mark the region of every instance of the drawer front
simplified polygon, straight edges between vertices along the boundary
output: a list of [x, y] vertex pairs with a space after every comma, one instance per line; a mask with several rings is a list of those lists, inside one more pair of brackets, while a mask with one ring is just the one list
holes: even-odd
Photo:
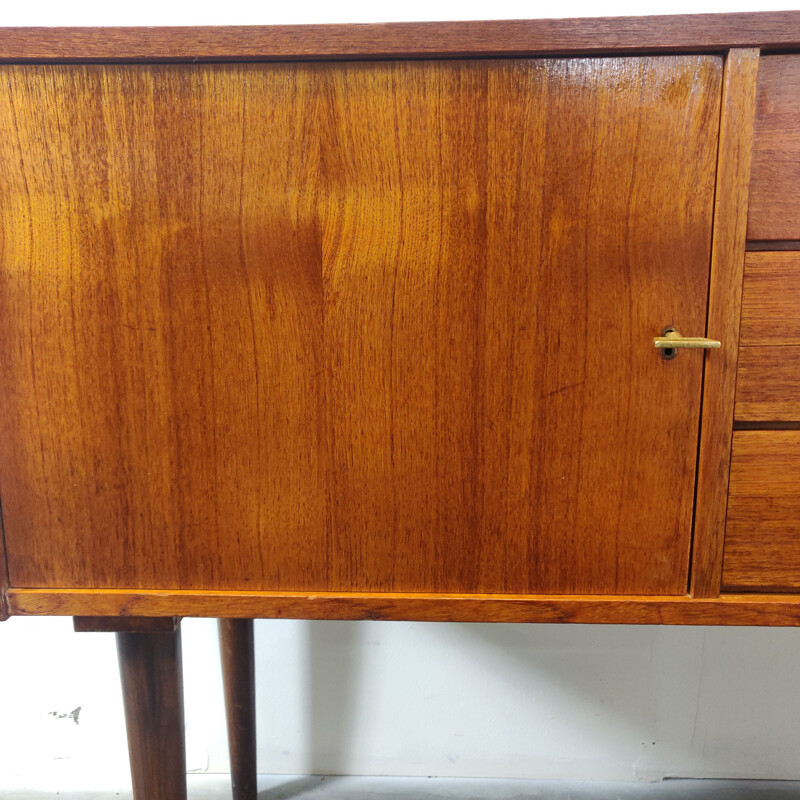
[[786, 591], [800, 589], [800, 430], [765, 431], [738, 431], [734, 433], [730, 479], [723, 573], [723, 588], [729, 591], [746, 590]]
[[747, 255], [744, 280], [735, 415], [736, 421], [800, 421], [800, 252], [752, 252]]
[[748, 219], [748, 238], [752, 240], [800, 240], [800, 55], [763, 56], [759, 69]]

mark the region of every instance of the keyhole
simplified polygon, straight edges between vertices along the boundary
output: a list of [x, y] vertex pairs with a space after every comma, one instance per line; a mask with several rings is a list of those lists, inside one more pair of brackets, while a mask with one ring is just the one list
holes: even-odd
[[[676, 357], [678, 352], [677, 348], [662, 348], [661, 350], [662, 358], [665, 360], [671, 360]], [[664, 329], [661, 336], [666, 336], [676, 330], [674, 327], [669, 326]]]

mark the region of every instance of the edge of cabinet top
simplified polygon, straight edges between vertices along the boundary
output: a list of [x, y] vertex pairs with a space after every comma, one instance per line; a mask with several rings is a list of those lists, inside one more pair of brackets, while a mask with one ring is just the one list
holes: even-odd
[[0, 61], [122, 62], [127, 61], [231, 61], [308, 60], [423, 57], [518, 56], [622, 52], [659, 52], [724, 50], [733, 46], [783, 50], [800, 47], [800, 11], [626, 17], [369, 24], [266, 26], [0, 28]]

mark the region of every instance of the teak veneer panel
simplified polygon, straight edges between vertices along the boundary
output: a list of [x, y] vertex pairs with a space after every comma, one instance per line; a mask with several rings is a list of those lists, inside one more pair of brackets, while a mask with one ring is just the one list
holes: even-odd
[[736, 394], [735, 419], [741, 422], [800, 422], [800, 347], [788, 346], [783, 347], [765, 346], [740, 348]]
[[800, 252], [783, 251], [779, 252], [748, 252], [746, 258], [742, 301], [740, 347], [771, 347], [800, 346]]
[[800, 240], [800, 55], [764, 55], [759, 68], [756, 119], [749, 207], [748, 238], [756, 240]]
[[729, 590], [791, 591], [800, 588], [800, 431], [782, 430], [778, 431], [738, 431], [734, 433], [723, 576], [723, 585]]
[[211, 66], [9, 66], [0, 70], [7, 89], [0, 98], [0, 337], [5, 388], [0, 399], [0, 474], [12, 586], [366, 591], [622, 593], [683, 594], [686, 589], [703, 360], [698, 353], [663, 362], [651, 341], [666, 323], [688, 333], [704, 331], [722, 60], [711, 55], [588, 59]]
[[749, 252], [746, 259], [742, 305], [740, 351], [736, 395], [735, 418], [741, 421], [800, 421], [800, 252]]
[[311, 138], [316, 122], [317, 75], [310, 67], [277, 65], [269, 67], [28, 66], [3, 68], [0, 104], [0, 318], [4, 387], [0, 401], [0, 490], [4, 505], [12, 583], [21, 585], [228, 587], [325, 586], [324, 460], [318, 439], [322, 411], [322, 292], [317, 214], [314, 206], [319, 156]]
[[[716, 100], [721, 70], [715, 60], [599, 59], [497, 64], [485, 71], [467, 63], [433, 71], [412, 65], [352, 64], [333, 71], [332, 105], [337, 114], [323, 171], [328, 185], [325, 333], [331, 438], [330, 516], [339, 555], [332, 564], [333, 585], [382, 591], [408, 587], [426, 591], [685, 592], [702, 357], [665, 362], [652, 352], [651, 335], [671, 319], [686, 330], [704, 330]], [[688, 98], [696, 68], [709, 95]], [[659, 264], [683, 277], [662, 283]], [[675, 153], [676, 162], [666, 165], [663, 153]]]
[[326, 25], [266, 26], [55, 28], [0, 28], [0, 60], [13, 61], [160, 61], [259, 60], [495, 56], [525, 56], [606, 52], [723, 51], [733, 47], [800, 48], [800, 11], [785, 12], [677, 15], [629, 17]]

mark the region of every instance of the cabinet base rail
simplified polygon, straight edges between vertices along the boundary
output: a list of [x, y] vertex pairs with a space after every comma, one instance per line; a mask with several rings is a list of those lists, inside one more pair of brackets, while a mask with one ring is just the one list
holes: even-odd
[[532, 595], [392, 593], [369, 593], [158, 590], [82, 589], [16, 589], [9, 589], [7, 598], [10, 614], [28, 616], [44, 615], [94, 617], [217, 617], [252, 619], [259, 618], [426, 621], [635, 624], [800, 626], [800, 594], [728, 594], [715, 598], [697, 598], [689, 596]]

